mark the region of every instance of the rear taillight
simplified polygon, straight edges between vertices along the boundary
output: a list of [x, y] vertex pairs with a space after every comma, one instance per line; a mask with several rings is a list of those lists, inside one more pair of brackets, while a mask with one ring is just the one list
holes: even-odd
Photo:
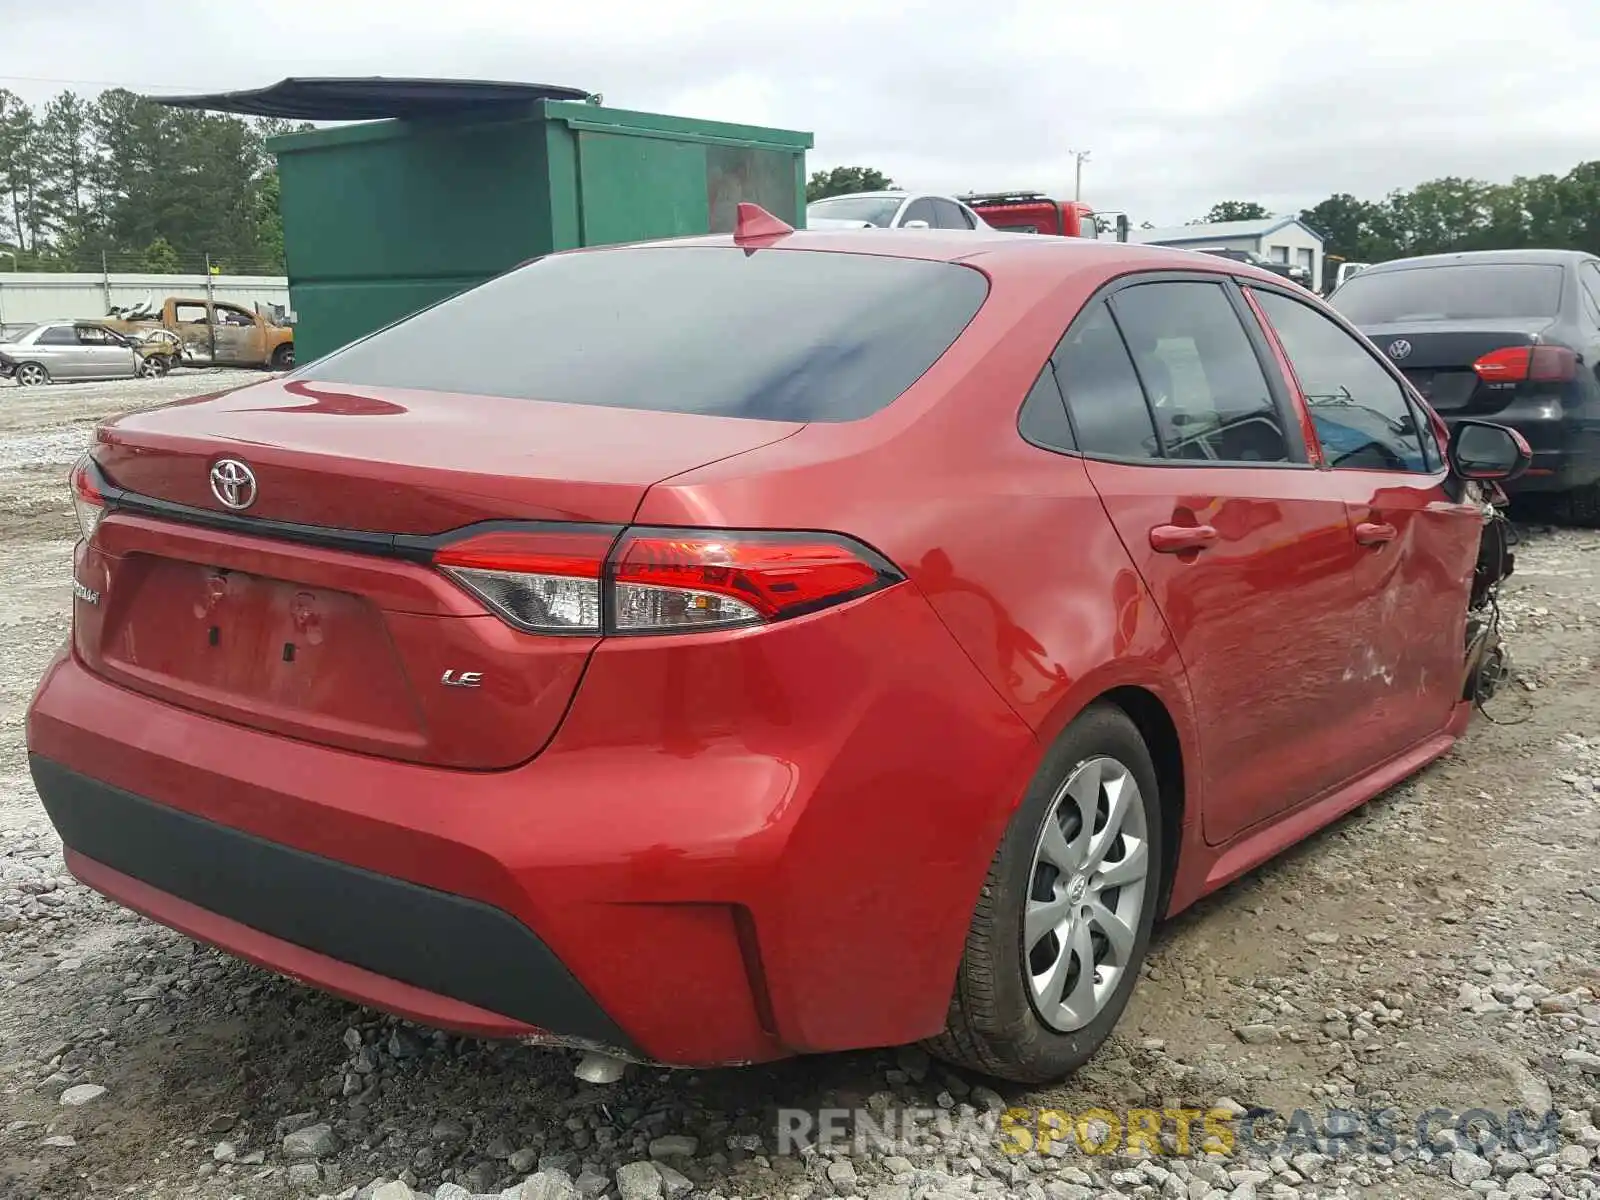
[[599, 635], [686, 632], [769, 623], [839, 604], [898, 582], [903, 576], [867, 547], [840, 535], [780, 532], [653, 529], [582, 531], [528, 527], [473, 535], [436, 551], [431, 561], [515, 627], [531, 632]]
[[689, 530], [639, 530], [628, 533], [619, 545], [608, 573], [613, 590], [615, 631], [622, 632], [663, 631], [757, 623], [800, 615], [875, 591], [899, 578], [889, 565], [860, 545], [829, 535], [770, 533], [725, 533]]
[[511, 625], [530, 632], [580, 634], [601, 632], [601, 573], [608, 550], [615, 539], [615, 528], [596, 532], [560, 528], [526, 529], [482, 532], [434, 552], [432, 563], [474, 594]]
[[1486, 382], [1558, 382], [1574, 379], [1577, 372], [1578, 358], [1575, 352], [1565, 347], [1546, 345], [1503, 347], [1483, 356], [1473, 363], [1473, 370]]
[[89, 459], [86, 454], [74, 467], [71, 476], [72, 499], [83, 540], [91, 540], [105, 509], [104, 498], [95, 485], [90, 473]]

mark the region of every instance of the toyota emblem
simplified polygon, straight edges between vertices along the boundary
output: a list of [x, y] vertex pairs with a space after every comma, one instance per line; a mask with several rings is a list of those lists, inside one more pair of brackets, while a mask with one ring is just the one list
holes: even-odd
[[1412, 353], [1412, 344], [1407, 340], [1402, 338], [1391, 342], [1387, 349], [1388, 356], [1397, 361], [1404, 359]]
[[223, 506], [236, 511], [247, 509], [254, 503], [257, 495], [257, 481], [251, 468], [244, 461], [228, 458], [217, 461], [211, 469], [209, 479], [212, 493]]

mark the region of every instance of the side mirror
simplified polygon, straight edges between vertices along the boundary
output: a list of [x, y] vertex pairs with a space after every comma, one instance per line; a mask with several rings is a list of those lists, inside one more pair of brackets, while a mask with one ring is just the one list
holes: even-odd
[[1462, 479], [1485, 481], [1507, 482], [1522, 474], [1532, 462], [1532, 450], [1522, 435], [1509, 427], [1484, 421], [1464, 420], [1458, 422], [1452, 430], [1447, 453], [1451, 469]]
[[931, 228], [930, 223], [922, 219], [914, 219], [903, 222], [901, 228], [906, 229], [927, 229]]

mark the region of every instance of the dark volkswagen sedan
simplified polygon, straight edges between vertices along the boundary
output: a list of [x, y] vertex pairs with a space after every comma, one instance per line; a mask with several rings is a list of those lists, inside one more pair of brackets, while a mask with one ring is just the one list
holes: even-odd
[[1520, 430], [1534, 450], [1534, 464], [1511, 490], [1559, 493], [1573, 520], [1600, 526], [1600, 268], [1600, 258], [1579, 251], [1521, 250], [1468, 252], [1412, 258], [1374, 265], [1346, 281], [1330, 301], [1396, 363], [1448, 424], [1465, 417], [1488, 418]]

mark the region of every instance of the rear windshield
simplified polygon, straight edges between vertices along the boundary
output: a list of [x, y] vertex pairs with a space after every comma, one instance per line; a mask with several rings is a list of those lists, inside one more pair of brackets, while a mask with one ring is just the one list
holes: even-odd
[[709, 247], [649, 247], [552, 256], [508, 273], [307, 366], [296, 377], [315, 381], [441, 391], [614, 407], [800, 422], [836, 422], [862, 418], [888, 405], [921, 376], [955, 341], [987, 297], [988, 281], [979, 271], [950, 263], [839, 253]]
[[1481, 263], [1375, 271], [1370, 269], [1350, 278], [1331, 299], [1331, 304], [1357, 326], [1420, 321], [1552, 317], [1558, 316], [1564, 268], [1553, 264], [1489, 264]]
[[811, 203], [807, 208], [807, 216], [832, 220], [864, 221], [878, 227], [888, 227], [904, 198], [899, 196], [889, 197], [851, 196], [825, 199]]

